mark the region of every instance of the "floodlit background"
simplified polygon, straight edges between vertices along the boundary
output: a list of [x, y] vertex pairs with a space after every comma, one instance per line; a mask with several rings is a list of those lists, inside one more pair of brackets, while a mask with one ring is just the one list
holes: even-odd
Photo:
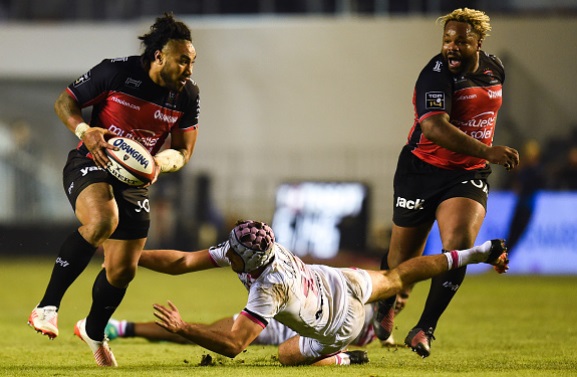
[[[293, 237], [309, 240], [298, 253], [328, 258], [345, 251], [380, 256], [387, 246], [392, 214], [392, 180], [397, 156], [413, 121], [411, 99], [414, 82], [425, 63], [441, 49], [441, 29], [435, 18], [463, 6], [485, 10], [491, 17], [493, 30], [482, 49], [501, 57], [507, 69], [503, 106], [497, 123], [495, 143], [517, 147], [526, 166], [534, 153], [544, 171], [543, 178], [529, 182], [541, 193], [533, 199], [535, 212], [522, 214], [528, 225], [513, 249], [521, 273], [577, 273], [577, 252], [574, 247], [577, 230], [577, 194], [577, 95], [575, 89], [577, 50], [577, 1], [480, 1], [387, 1], [383, 0], [285, 1], [278, 0], [226, 1], [121, 1], [24, 0], [0, 2], [0, 47], [3, 52], [0, 71], [0, 254], [56, 254], [62, 238], [75, 227], [75, 220], [61, 187], [61, 170], [68, 151], [76, 146], [77, 140], [59, 121], [51, 108], [60, 91], [102, 59], [140, 54], [137, 36], [146, 33], [156, 17], [169, 10], [191, 27], [198, 56], [193, 77], [201, 89], [200, 133], [193, 159], [181, 173], [163, 176], [153, 187], [153, 221], [149, 246], [196, 249], [219, 241], [237, 218], [255, 218], [272, 223], [280, 239], [295, 246]], [[510, 224], [518, 198], [516, 177], [497, 166], [492, 176], [489, 214], [480, 238], [509, 237]], [[557, 253], [552, 266], [536, 266], [536, 256]], [[428, 252], [438, 252], [438, 240], [432, 237]]]

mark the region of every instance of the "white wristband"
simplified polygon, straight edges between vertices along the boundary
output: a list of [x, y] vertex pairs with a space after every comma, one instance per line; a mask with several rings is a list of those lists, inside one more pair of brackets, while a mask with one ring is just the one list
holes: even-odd
[[76, 136], [81, 140], [86, 131], [91, 127], [83, 121], [76, 126], [75, 131]]
[[180, 151], [173, 149], [167, 149], [162, 151], [155, 155], [155, 159], [159, 166], [162, 173], [170, 172], [174, 172], [180, 169], [185, 165], [186, 161], [184, 154]]

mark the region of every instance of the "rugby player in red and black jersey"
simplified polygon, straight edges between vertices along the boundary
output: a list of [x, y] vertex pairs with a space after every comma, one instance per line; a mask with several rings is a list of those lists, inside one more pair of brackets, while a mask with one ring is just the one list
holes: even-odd
[[[515, 168], [519, 162], [519, 153], [511, 147], [492, 145], [498, 110], [502, 103], [502, 86], [505, 78], [504, 67], [498, 58], [481, 50], [481, 45], [491, 29], [489, 17], [483, 12], [466, 8], [456, 10], [438, 19], [443, 26], [441, 53], [432, 58], [420, 73], [414, 91], [413, 99], [415, 120], [399, 158], [394, 179], [394, 209], [392, 235], [388, 254], [383, 257], [382, 269], [394, 268], [404, 261], [422, 254], [433, 223], [437, 221], [444, 250], [471, 248], [474, 243], [484, 219], [489, 188], [487, 178], [492, 171], [489, 163], [503, 165], [507, 170]], [[422, 357], [429, 357], [431, 340], [439, 318], [464, 280], [466, 269], [463, 267], [434, 278], [421, 318], [405, 339], [405, 343]], [[393, 328], [395, 297], [380, 303], [376, 323], [377, 334], [381, 340], [387, 339]]]
[[[104, 267], [95, 280], [92, 293], [92, 305], [87, 317], [76, 324], [74, 333], [90, 346], [98, 366], [117, 366], [104, 335], [105, 326], [122, 300], [130, 281], [134, 278], [141, 252], [146, 242], [150, 221], [150, 205], [147, 187], [134, 187], [118, 181], [104, 168], [109, 161], [104, 150], [115, 148], [106, 141], [115, 136], [131, 138], [143, 144], [154, 156], [158, 174], [177, 171], [189, 161], [197, 139], [199, 110], [199, 88], [191, 79], [196, 55], [189, 28], [170, 14], [166, 13], [151, 26], [149, 33], [139, 37], [144, 48], [143, 55], [104, 60], [67, 87], [55, 102], [55, 111], [66, 127], [80, 138], [78, 146], [70, 152], [63, 173], [64, 190], [81, 225], [62, 244], [44, 295], [29, 317], [29, 324], [36, 330], [54, 339], [58, 334], [57, 315], [64, 293], [86, 267], [97, 249], [102, 246], [105, 257]], [[88, 124], [83, 118], [81, 109], [92, 106], [92, 114]], [[170, 136], [170, 145], [161, 151], [161, 147]]]

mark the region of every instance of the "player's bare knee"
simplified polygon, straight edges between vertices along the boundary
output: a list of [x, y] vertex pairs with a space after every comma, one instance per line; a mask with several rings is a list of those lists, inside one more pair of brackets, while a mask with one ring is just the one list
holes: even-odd
[[110, 284], [116, 287], [121, 288], [127, 287], [131, 281], [135, 278], [136, 274], [136, 269], [131, 266], [116, 266], [112, 268], [107, 268], [107, 278]]
[[81, 227], [80, 231], [84, 238], [90, 243], [95, 246], [99, 246], [110, 237], [115, 230], [118, 224], [118, 218], [101, 218], [99, 219], [94, 219], [89, 224], [85, 224]]
[[476, 238], [475, 233], [468, 229], [464, 229], [463, 231], [457, 232], [450, 235], [443, 235], [443, 249], [448, 250], [458, 250], [465, 249], [469, 248], [473, 246]]
[[[297, 358], [295, 358], [294, 353], [295, 351], [294, 346], [291, 342], [287, 341], [279, 345], [278, 354], [278, 361], [284, 366], [288, 366], [297, 365]], [[297, 345], [298, 348], [298, 342]], [[299, 354], [300, 356], [300, 351]]]

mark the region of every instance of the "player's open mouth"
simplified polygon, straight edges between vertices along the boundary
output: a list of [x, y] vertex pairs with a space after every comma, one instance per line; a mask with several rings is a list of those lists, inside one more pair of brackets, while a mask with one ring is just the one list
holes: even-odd
[[455, 69], [459, 68], [461, 65], [461, 60], [450, 58], [448, 58], [448, 64], [450, 68]]

